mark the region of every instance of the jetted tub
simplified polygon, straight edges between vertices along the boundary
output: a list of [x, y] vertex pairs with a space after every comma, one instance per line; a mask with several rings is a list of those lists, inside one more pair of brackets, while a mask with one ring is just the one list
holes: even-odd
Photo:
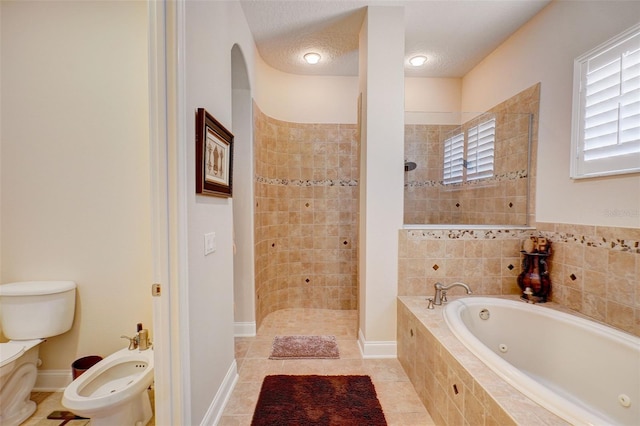
[[513, 300], [485, 297], [469, 297], [450, 301], [442, 311], [445, 321], [455, 336], [474, 354], [503, 379], [534, 401], [574, 425], [640, 425], [640, 338], [616, 330], [589, 320], [545, 307]]

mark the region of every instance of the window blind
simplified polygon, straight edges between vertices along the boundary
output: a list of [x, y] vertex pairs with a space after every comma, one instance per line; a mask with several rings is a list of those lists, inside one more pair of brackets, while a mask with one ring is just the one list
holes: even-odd
[[580, 177], [640, 171], [640, 25], [632, 31], [624, 34], [576, 60], [576, 77], [579, 78], [578, 110], [573, 113], [578, 120], [577, 131], [574, 123], [573, 145], [575, 154], [572, 177]]
[[443, 182], [446, 184], [458, 183], [462, 182], [463, 174], [464, 135], [462, 132], [444, 140]]
[[496, 122], [494, 118], [468, 130], [467, 165], [466, 177], [467, 181], [476, 180], [492, 177], [494, 170], [494, 157], [495, 135]]

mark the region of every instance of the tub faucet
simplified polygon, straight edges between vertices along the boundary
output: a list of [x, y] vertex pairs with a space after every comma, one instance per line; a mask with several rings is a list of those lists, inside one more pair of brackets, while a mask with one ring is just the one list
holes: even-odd
[[434, 284], [435, 291], [434, 302], [435, 305], [442, 305], [442, 303], [447, 301], [446, 296], [446, 291], [454, 287], [463, 287], [466, 291], [467, 294], [471, 294], [472, 292], [470, 288], [467, 284], [460, 282], [456, 282], [448, 286], [444, 286], [442, 283], [438, 282]]

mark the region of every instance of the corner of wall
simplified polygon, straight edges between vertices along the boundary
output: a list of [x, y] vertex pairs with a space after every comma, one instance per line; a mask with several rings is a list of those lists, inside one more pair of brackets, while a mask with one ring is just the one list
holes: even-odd
[[361, 329], [358, 332], [358, 345], [363, 358], [368, 359], [397, 358], [397, 341], [367, 341]]

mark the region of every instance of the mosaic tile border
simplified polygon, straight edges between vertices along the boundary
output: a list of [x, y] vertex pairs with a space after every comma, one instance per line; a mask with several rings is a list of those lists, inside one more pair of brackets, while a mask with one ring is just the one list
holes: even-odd
[[448, 184], [446, 185], [441, 181], [436, 181], [432, 180], [426, 181], [409, 181], [404, 184], [405, 188], [410, 187], [422, 187], [426, 186], [431, 187], [439, 187], [453, 189], [463, 188], [465, 187], [482, 185], [484, 184], [497, 182], [512, 181], [520, 179], [525, 179], [529, 177], [526, 170], [518, 170], [497, 175], [492, 178], [484, 179], [480, 180], [468, 181], [461, 183]]
[[[568, 232], [562, 232], [538, 230], [533, 229], [529, 230], [511, 229], [492, 229], [488, 230], [476, 229], [457, 229], [453, 228], [444, 230], [407, 230], [407, 234], [410, 238], [415, 240], [430, 239], [449, 239], [478, 240], [503, 239], [525, 239], [532, 235], [543, 236], [553, 243], [558, 242], [583, 245], [587, 247], [592, 247], [605, 248], [610, 250], [640, 254], [640, 241], [632, 239], [608, 238], [601, 236], [592, 236], [578, 235]], [[618, 228], [620, 233], [624, 233], [624, 228]]]
[[268, 178], [260, 176], [255, 177], [256, 182], [272, 185], [283, 186], [290, 186], [309, 187], [313, 186], [324, 187], [331, 187], [335, 186], [350, 187], [358, 186], [358, 180], [354, 179], [334, 179], [312, 180], [286, 179], [272, 178]]
[[575, 235], [572, 233], [564, 232], [542, 231], [536, 231], [536, 234], [543, 236], [552, 242], [560, 242], [572, 244], [579, 244], [588, 247], [606, 248], [615, 251], [630, 252], [628, 253], [640, 254], [640, 241], [615, 238], [598, 237], [594, 236]]
[[486, 230], [480, 229], [452, 229], [442, 230], [407, 230], [409, 238], [416, 240], [438, 239], [444, 239], [483, 240], [504, 239], [527, 238], [537, 232], [535, 230], [517, 229], [490, 229]]

